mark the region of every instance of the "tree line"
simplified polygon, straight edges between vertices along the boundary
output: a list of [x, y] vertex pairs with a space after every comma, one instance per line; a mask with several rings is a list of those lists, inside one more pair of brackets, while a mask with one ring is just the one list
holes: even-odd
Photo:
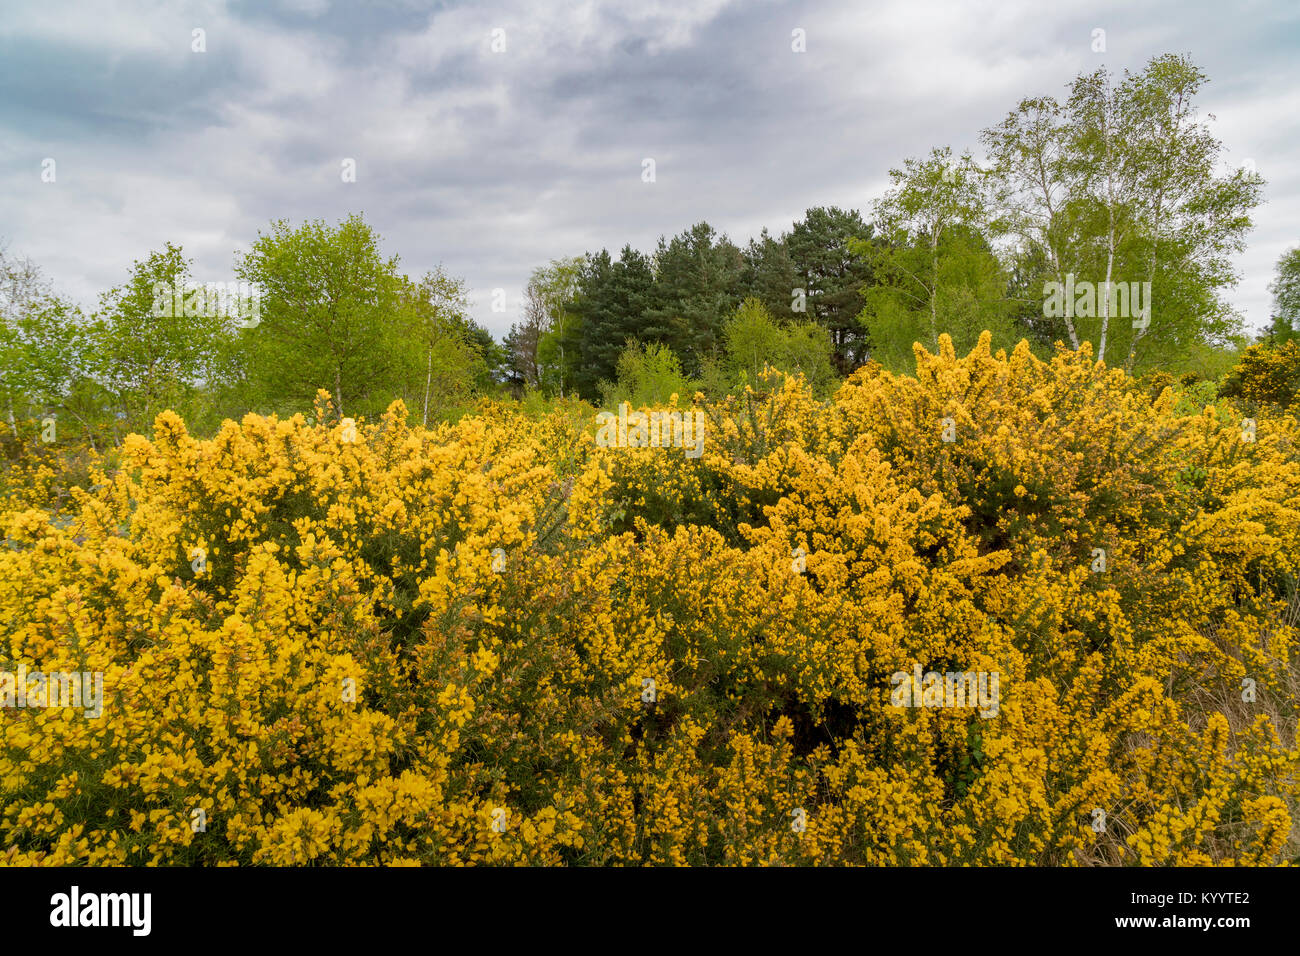
[[914, 341], [933, 349], [942, 333], [968, 349], [986, 328], [1000, 348], [1026, 337], [1042, 353], [1059, 340], [1074, 348], [1090, 341], [1096, 358], [1132, 371], [1164, 367], [1216, 375], [1243, 343], [1242, 320], [1223, 297], [1238, 278], [1231, 258], [1244, 249], [1252, 210], [1261, 202], [1263, 179], [1249, 164], [1224, 170], [1224, 149], [1194, 105], [1207, 77], [1188, 57], [1170, 54], [1153, 58], [1142, 71], [1116, 77], [1104, 69], [1077, 76], [1062, 97], [1026, 96], [998, 123], [978, 134], [987, 160], [942, 145], [889, 171], [890, 187], [868, 212], [818, 207], [777, 237], [765, 231], [742, 247], [702, 222], [644, 252], [625, 245], [615, 258], [608, 250], [555, 261], [535, 271], [526, 290], [527, 308], [506, 339], [512, 379], [522, 385], [598, 398], [602, 383], [617, 377], [619, 355], [631, 343], [671, 348], [686, 375], [705, 375], [726, 357], [725, 325], [744, 301], [755, 299], [779, 325], [813, 324], [829, 336], [835, 368], [842, 374], [870, 359], [897, 370], [909, 367]]
[[493, 388], [501, 376], [503, 352], [490, 334], [467, 316], [467, 283], [437, 267], [416, 280], [401, 273], [398, 259], [381, 254], [379, 238], [358, 214], [334, 226], [316, 220], [294, 227], [285, 221], [274, 222], [234, 264], [234, 275], [258, 295], [233, 303], [207, 294], [180, 247], [170, 243], [134, 263], [125, 282], [101, 295], [98, 306], [89, 316], [52, 291], [49, 281], [33, 263], [0, 252], [0, 401], [12, 429], [18, 419], [60, 419], [94, 445], [149, 428], [155, 415], [170, 407], [201, 429], [250, 411], [288, 413], [310, 408], [318, 388], [329, 390], [338, 414], [374, 415], [399, 398], [425, 423]]

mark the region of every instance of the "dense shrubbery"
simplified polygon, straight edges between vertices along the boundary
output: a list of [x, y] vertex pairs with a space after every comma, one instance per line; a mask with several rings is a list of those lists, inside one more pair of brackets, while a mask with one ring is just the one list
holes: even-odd
[[1267, 407], [1290, 409], [1300, 401], [1300, 345], [1293, 339], [1275, 345], [1259, 343], [1246, 348], [1238, 365], [1226, 375], [1221, 391], [1224, 396], [1242, 399], [1252, 408]]
[[[103, 671], [106, 702], [97, 721], [73, 710], [8, 709], [0, 723], [0, 850], [13, 863], [1072, 863], [1276, 863], [1296, 858], [1296, 578], [1300, 552], [1300, 429], [1291, 417], [1261, 414], [1252, 434], [1229, 403], [1178, 413], [1173, 389], [1156, 396], [1081, 353], [990, 355], [987, 336], [963, 359], [944, 337], [938, 355], [918, 349], [915, 378], [864, 368], [824, 403], [800, 380], [766, 374], [737, 397], [706, 405], [705, 453], [692, 460], [680, 448], [597, 447], [591, 410], [572, 402], [532, 417], [513, 404], [487, 403], [452, 426], [412, 427], [401, 404], [355, 430], [321, 403], [314, 421], [247, 416], [198, 441], [171, 412], [157, 417], [153, 439], [128, 438], [118, 467], [95, 476], [52, 516], [47, 466], [23, 495], [24, 461], [9, 461], [0, 568], [3, 670]], [[998, 710], [891, 707], [891, 675], [915, 667], [1000, 674]]]

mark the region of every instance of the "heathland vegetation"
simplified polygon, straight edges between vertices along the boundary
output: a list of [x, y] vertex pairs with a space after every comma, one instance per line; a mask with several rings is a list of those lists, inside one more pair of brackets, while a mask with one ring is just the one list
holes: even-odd
[[413, 279], [365, 220], [269, 224], [220, 285], [198, 281], [182, 248], [165, 243], [85, 315], [29, 260], [0, 254], [0, 859], [16, 864], [710, 864], [1271, 864], [1300, 861], [1297, 639], [1300, 617], [1300, 249], [1278, 261], [1271, 328], [1252, 342], [1226, 298], [1264, 183], [1250, 167], [1230, 168], [1194, 103], [1206, 77], [1184, 57], [1161, 56], [1136, 75], [1080, 75], [1061, 100], [1034, 95], [980, 135], [983, 158], [941, 147], [890, 172], [891, 188], [867, 211], [814, 207], [787, 231], [738, 244], [701, 222], [643, 252], [628, 246], [548, 261], [528, 279], [522, 315], [501, 342], [470, 318], [468, 283], [438, 266]]

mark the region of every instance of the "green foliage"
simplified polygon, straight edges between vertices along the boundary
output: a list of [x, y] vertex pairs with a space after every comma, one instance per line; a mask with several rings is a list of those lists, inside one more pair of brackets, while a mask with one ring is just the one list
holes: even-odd
[[1237, 280], [1231, 258], [1243, 249], [1252, 209], [1261, 201], [1262, 178], [1243, 169], [1218, 174], [1222, 146], [1196, 112], [1196, 97], [1207, 78], [1187, 57], [1172, 54], [1153, 57], [1139, 74], [1126, 73], [1117, 85], [1105, 69], [1076, 77], [1063, 104], [1048, 96], [1023, 99], [1002, 122], [980, 136], [990, 157], [996, 206], [1013, 240], [1009, 249], [1016, 293], [1024, 304], [1036, 287], [1046, 299], [1049, 282], [1065, 287], [1069, 276], [1093, 283], [1150, 283], [1150, 321], [1143, 326], [1139, 314], [1114, 315], [1105, 296], [1100, 308], [1087, 315], [1051, 314], [1017, 308], [1038, 341], [1067, 340], [1076, 349], [1083, 340], [1092, 341], [1097, 359], [1129, 368], [1178, 367], [1200, 347], [1224, 348], [1240, 330], [1240, 320], [1221, 296]]
[[1012, 347], [1016, 338], [1006, 299], [1007, 277], [986, 236], [993, 228], [984, 175], [968, 153], [958, 158], [945, 146], [923, 160], [911, 159], [889, 173], [894, 186], [875, 205], [877, 236], [872, 242], [856, 241], [852, 247], [869, 262], [877, 282], [865, 290], [866, 303], [860, 317], [875, 344], [872, 357], [890, 369], [904, 370], [913, 364], [912, 347], [914, 341], [936, 350], [940, 334], [949, 334], [958, 350], [972, 349], [984, 329], [992, 333], [995, 347]]
[[716, 395], [732, 392], [745, 385], [757, 386], [768, 366], [787, 373], [802, 375], [818, 397], [826, 397], [838, 381], [833, 361], [833, 346], [830, 335], [824, 327], [812, 322], [790, 322], [783, 325], [775, 321], [762, 302], [752, 297], [746, 299], [724, 327], [725, 358], [709, 368], [704, 383], [709, 391]]
[[224, 380], [231, 338], [237, 334], [233, 320], [201, 300], [203, 293], [191, 287], [191, 263], [180, 247], [168, 242], [163, 248], [134, 263], [127, 281], [104, 294], [90, 328], [84, 369], [102, 386], [121, 425], [119, 436], [130, 430], [148, 432], [156, 415], [169, 408], [200, 420], [209, 398], [203, 394], [207, 384]]
[[[859, 317], [861, 288], [870, 278], [870, 264], [851, 250], [851, 243], [871, 238], [872, 230], [856, 211], [817, 206], [787, 233], [775, 238], [766, 229], [743, 250], [702, 221], [672, 238], [661, 238], [652, 257], [625, 246], [616, 262], [606, 249], [586, 257], [564, 314], [568, 328], [558, 330], [553, 319], [548, 329], [542, 308], [526, 306], [524, 322], [515, 325], [508, 340], [518, 383], [546, 380], [546, 371], [531, 372], [531, 366], [557, 365], [585, 397], [600, 395], [599, 382], [613, 380], [620, 347], [628, 339], [668, 345], [678, 355], [684, 374], [722, 385], [728, 377], [723, 359], [725, 324], [746, 297], [756, 299], [780, 322], [805, 319], [829, 332], [835, 369], [844, 375], [867, 358], [867, 338]], [[800, 361], [818, 376], [822, 374], [806, 349], [820, 340], [803, 331], [805, 350]]]
[[812, 322], [793, 322], [784, 329], [783, 353], [776, 360], [775, 367], [788, 373], [801, 375], [810, 386], [814, 395], [820, 398], [828, 398], [840, 382], [836, 371], [834, 347], [831, 336], [823, 327]]
[[1208, 406], [1213, 405], [1218, 396], [1218, 390], [1215, 382], [1207, 380], [1199, 380], [1186, 383], [1180, 383], [1175, 388], [1176, 401], [1173, 407], [1173, 414], [1177, 416], [1198, 415]]
[[566, 355], [566, 325], [576, 321], [571, 311], [578, 289], [584, 263], [580, 256], [552, 260], [548, 265], [534, 270], [526, 286], [523, 321], [511, 325], [504, 347], [511, 382], [522, 387], [542, 386], [562, 396], [572, 379], [572, 370]]
[[22, 308], [4, 311], [0, 325], [0, 397], [11, 412], [18, 410], [20, 414], [36, 409], [59, 405], [67, 398], [79, 377], [81, 368], [86, 359], [88, 336], [84, 318], [76, 308], [52, 296], [42, 295], [38, 300], [24, 303]]
[[126, 282], [102, 295], [99, 309], [89, 319], [53, 294], [35, 266], [0, 254], [0, 400], [12, 434], [19, 437], [25, 423], [56, 415], [61, 439], [75, 429], [93, 449], [122, 441], [129, 432], [151, 433], [155, 416], [167, 408], [179, 412], [201, 433], [252, 410], [292, 413], [310, 408], [318, 387], [328, 388], [341, 415], [375, 415], [398, 397], [426, 423], [464, 413], [481, 395], [493, 393], [506, 356], [490, 334], [467, 317], [466, 283], [436, 267], [417, 283], [396, 272], [397, 259], [380, 256], [377, 237], [357, 215], [333, 228], [317, 221], [295, 229], [279, 221], [237, 263], [237, 274], [260, 292], [257, 310], [246, 301], [233, 310], [191, 280], [191, 263], [171, 242], [133, 265]]
[[396, 351], [398, 382], [397, 392], [424, 424], [443, 417], [452, 409], [465, 406], [490, 372], [483, 345], [475, 334], [476, 327], [466, 318], [467, 288], [464, 280], [449, 276], [439, 267], [427, 273], [419, 283], [401, 280], [395, 326], [401, 347]]
[[1219, 346], [1196, 342], [1191, 343], [1182, 357], [1176, 362], [1172, 363], [1172, 367], [1184, 377], [1190, 376], [1195, 379], [1217, 382], [1221, 381], [1239, 361], [1249, 341], [1245, 336], [1232, 336], [1227, 345]]
[[556, 355], [562, 347], [567, 355], [573, 356], [572, 380], [577, 391], [586, 398], [596, 398], [600, 393], [600, 383], [616, 378], [619, 354], [628, 338], [657, 341], [653, 335], [643, 334], [643, 318], [655, 303], [654, 275], [649, 257], [625, 245], [618, 261], [613, 261], [606, 250], [588, 257], [578, 281], [579, 293], [574, 305], [575, 320], [556, 343]]
[[808, 313], [812, 320], [829, 330], [832, 337], [838, 369], [845, 375], [867, 359], [869, 340], [859, 318], [862, 288], [872, 278], [870, 263], [854, 253], [854, 245], [872, 239], [874, 227], [864, 222], [857, 210], [843, 210], [833, 206], [810, 208], [802, 221], [795, 223], [785, 242], [800, 281], [798, 285], [806, 290]]
[[682, 372], [680, 360], [667, 346], [656, 343], [643, 344], [630, 340], [617, 360], [617, 381], [601, 383], [602, 402], [606, 407], [613, 408], [625, 401], [634, 407], [667, 404], [675, 394], [680, 398], [696, 390], [691, 382]]
[[740, 302], [745, 263], [742, 253], [724, 236], [717, 236], [709, 224], [701, 222], [668, 241], [661, 238], [654, 257], [655, 277], [653, 298], [655, 305], [644, 314], [637, 336], [643, 340], [668, 343], [676, 350], [689, 374], [697, 373], [704, 359], [716, 353], [721, 343], [722, 324]]
[[1279, 258], [1276, 268], [1276, 277], [1269, 287], [1274, 303], [1274, 315], [1271, 330], [1271, 338], [1278, 343], [1300, 339], [1300, 245], [1287, 251]]
[[733, 376], [743, 376], [750, 382], [756, 382], [766, 365], [775, 365], [777, 359], [783, 352], [784, 336], [781, 328], [772, 318], [765, 306], [756, 298], [747, 298], [724, 328], [728, 368]]
[[[772, 237], [767, 228], [763, 228], [758, 239], [751, 239], [744, 252], [745, 266], [742, 285], [749, 297], [758, 298], [777, 321], [790, 321], [806, 313], [807, 302], [805, 282], [800, 276], [790, 250], [789, 237]], [[805, 289], [804, 312], [795, 312], [797, 289]]]
[[273, 223], [269, 232], [260, 235], [237, 264], [236, 274], [262, 289], [261, 320], [249, 335], [248, 367], [254, 395], [270, 409], [308, 406], [320, 387], [331, 391], [339, 414], [378, 414], [393, 396], [395, 378], [401, 379], [394, 347], [409, 327], [388, 320], [399, 308], [403, 284], [396, 272], [397, 257], [385, 259], [378, 250], [379, 237], [355, 214], [334, 228], [319, 220], [294, 228], [283, 220]]

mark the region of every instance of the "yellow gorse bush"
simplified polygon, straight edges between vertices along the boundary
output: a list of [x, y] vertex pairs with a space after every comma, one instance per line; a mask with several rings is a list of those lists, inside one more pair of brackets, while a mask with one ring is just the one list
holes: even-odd
[[[400, 402], [376, 423], [339, 422], [322, 402], [313, 419], [248, 417], [198, 441], [171, 412], [157, 417], [153, 440], [131, 437], [116, 468], [54, 517], [37, 489], [9, 491], [0, 520], [1, 670], [102, 672], [103, 716], [37, 706], [0, 710], [0, 859], [17, 864], [1273, 864], [1296, 858], [1296, 580], [1300, 549], [1300, 468], [1294, 419], [1262, 417], [1250, 431], [1228, 406], [1177, 417], [1169, 391], [1156, 401], [1082, 350], [1040, 362], [1025, 347], [992, 356], [986, 335], [969, 356], [918, 351], [915, 378], [862, 369], [824, 404], [799, 380], [773, 376], [739, 396], [708, 405], [703, 455], [691, 459], [675, 448], [597, 446], [594, 421], [560, 409], [539, 420], [494, 403], [453, 425], [413, 429]], [[916, 670], [997, 674], [997, 708], [896, 706], [895, 677]]]

